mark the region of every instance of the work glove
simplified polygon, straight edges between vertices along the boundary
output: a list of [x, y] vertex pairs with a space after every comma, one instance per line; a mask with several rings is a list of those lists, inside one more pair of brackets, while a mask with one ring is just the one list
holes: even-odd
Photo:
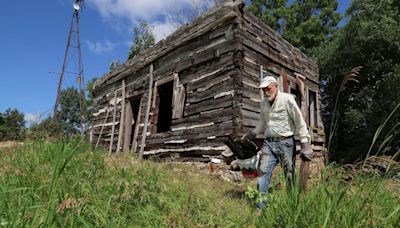
[[305, 143], [301, 143], [301, 150], [300, 152], [303, 157], [308, 160], [311, 161], [313, 157], [313, 151], [311, 147], [310, 143], [306, 142]]
[[256, 136], [256, 134], [252, 131], [247, 132], [246, 135], [245, 133], [241, 139], [244, 140], [254, 141], [254, 140]]

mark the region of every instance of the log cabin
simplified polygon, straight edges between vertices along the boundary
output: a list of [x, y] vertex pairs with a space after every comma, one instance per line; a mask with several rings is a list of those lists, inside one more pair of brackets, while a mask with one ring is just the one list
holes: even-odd
[[227, 148], [224, 143], [228, 136], [239, 137], [256, 126], [258, 121], [262, 94], [258, 86], [261, 78], [269, 75], [277, 78], [280, 90], [293, 94], [302, 110], [312, 137], [312, 146], [315, 152], [316, 163], [323, 163], [325, 135], [320, 112], [321, 100], [319, 85], [319, 74], [317, 64], [256, 17], [245, 10], [243, 2], [230, 0], [218, 7], [213, 8], [191, 23], [180, 28], [172, 34], [105, 75], [94, 83], [94, 111], [91, 139], [93, 145], [105, 147], [110, 153], [139, 153], [140, 157], [156, 157], [162, 159], [171, 159], [183, 161], [208, 161], [213, 157], [218, 157]]

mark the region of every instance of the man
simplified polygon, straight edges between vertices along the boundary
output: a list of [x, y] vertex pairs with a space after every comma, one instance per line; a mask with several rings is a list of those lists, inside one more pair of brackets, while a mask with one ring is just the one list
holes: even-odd
[[[246, 134], [244, 137], [253, 140], [257, 134], [262, 133], [264, 134], [265, 139], [261, 149], [259, 165], [258, 169], [259, 175], [258, 183], [257, 187], [260, 192], [264, 194], [268, 194], [268, 190], [270, 183], [272, 173], [277, 164], [280, 163], [284, 170], [288, 190], [290, 190], [295, 180], [295, 144], [294, 135], [296, 134], [300, 137], [301, 145], [301, 154], [308, 160], [312, 160], [312, 150], [308, 140], [310, 138], [305, 121], [293, 95], [279, 91], [277, 82], [274, 77], [268, 76], [261, 81], [259, 88], [262, 89], [265, 97], [261, 102], [261, 116], [260, 121], [254, 130]], [[265, 200], [257, 204], [257, 213], [260, 214], [262, 209], [267, 205]]]

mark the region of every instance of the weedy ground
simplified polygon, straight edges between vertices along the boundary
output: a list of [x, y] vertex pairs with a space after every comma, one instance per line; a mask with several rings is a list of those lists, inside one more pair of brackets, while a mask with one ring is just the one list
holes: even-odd
[[[254, 180], [240, 183], [229, 182], [206, 172], [200, 172], [196, 167], [178, 163], [161, 163], [145, 160], [140, 160], [135, 156], [107, 156], [104, 150], [92, 150], [88, 144], [79, 140], [71, 140], [67, 142], [26, 142], [22, 145], [0, 148], [0, 226], [11, 227], [51, 226], [72, 227], [397, 227], [400, 223], [400, 190], [398, 181], [385, 178], [376, 178], [359, 176], [351, 182], [342, 182], [333, 167], [327, 167], [320, 181], [314, 185], [306, 195], [297, 191], [288, 192], [284, 189], [271, 189], [271, 193], [265, 198], [270, 202], [261, 216], [255, 216], [254, 205], [262, 197], [256, 192]], [[284, 182], [283, 174], [278, 174], [271, 186], [276, 186]]]

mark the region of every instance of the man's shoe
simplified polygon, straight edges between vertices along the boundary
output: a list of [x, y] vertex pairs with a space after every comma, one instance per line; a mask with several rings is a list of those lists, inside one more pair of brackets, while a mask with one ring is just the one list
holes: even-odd
[[258, 209], [256, 209], [255, 214], [256, 217], [260, 217], [262, 214], [262, 210]]

